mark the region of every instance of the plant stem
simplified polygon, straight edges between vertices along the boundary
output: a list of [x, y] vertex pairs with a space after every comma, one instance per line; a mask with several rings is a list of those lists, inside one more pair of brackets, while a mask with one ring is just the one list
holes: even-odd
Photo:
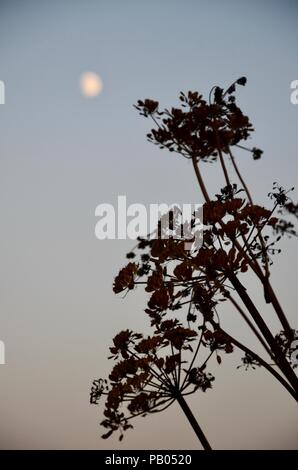
[[[269, 281], [269, 271], [268, 262], [265, 252], [264, 254], [266, 261], [266, 275], [265, 277], [261, 269], [259, 269], [259, 277], [262, 282], [264, 286], [264, 291], [270, 299], [273, 307], [285, 331], [288, 335], [292, 335], [292, 330], [287, 319], [279, 302]], [[245, 191], [250, 204], [253, 205], [253, 200], [250, 192], [240, 172], [235, 160], [234, 156], [229, 147], [229, 154], [235, 171]], [[259, 233], [259, 238], [263, 249], [265, 249], [264, 241], [261, 233]]]
[[288, 333], [289, 337], [293, 337], [293, 332], [280, 304], [273, 289], [269, 280], [267, 280], [267, 292], [270, 297], [273, 306], [282, 325], [286, 333]]
[[253, 205], [253, 201], [249, 190], [239, 170], [234, 157], [229, 147], [229, 153], [232, 163], [232, 164], [237, 175], [244, 189], [248, 199], [251, 205]]
[[262, 333], [265, 339], [270, 347], [273, 354], [276, 362], [293, 387], [298, 394], [298, 379], [296, 375], [288, 362], [285, 357], [283, 352], [280, 348], [272, 334], [266, 324], [261, 315], [253, 303], [251, 299], [247, 293], [245, 287], [241, 283], [234, 273], [231, 272], [229, 275], [229, 279], [235, 289], [250, 313], [255, 322]]
[[[220, 161], [224, 175], [227, 186], [231, 186], [227, 170], [225, 164], [221, 149], [220, 150], [219, 144], [217, 149], [219, 154]], [[218, 136], [216, 132], [216, 137], [218, 142]]]
[[244, 320], [249, 326], [259, 340], [270, 357], [272, 357], [272, 354], [266, 343], [261, 335], [250, 319], [248, 318], [246, 314], [240, 306], [234, 299], [230, 294], [227, 297], [235, 307], [238, 311]]
[[198, 423], [187, 403], [184, 398], [179, 392], [176, 397], [179, 404], [187, 418], [197, 436], [201, 443], [205, 451], [206, 450], [212, 450], [212, 449], [206, 437]]
[[256, 360], [269, 372], [282, 384], [298, 403], [298, 395], [295, 391], [283, 377], [279, 375], [279, 373], [265, 361], [259, 356], [251, 350], [227, 333], [221, 328], [220, 327], [220, 331], [221, 331], [226, 335], [227, 335], [231, 342], [232, 343], [237, 347], [247, 354], [251, 356]]
[[206, 201], [206, 202], [210, 202], [210, 198], [209, 196], [203, 180], [200, 172], [198, 167], [198, 163], [195, 156], [194, 158], [193, 156], [192, 161], [193, 165], [196, 176], [201, 190]]
[[[246, 254], [236, 239], [235, 244], [240, 253], [241, 251], [250, 266], [261, 281], [263, 283], [264, 289], [270, 297], [273, 306], [279, 318], [284, 329], [288, 335], [292, 334], [292, 330], [286, 317], [273, 290], [268, 278], [264, 275], [258, 263], [255, 265], [253, 261]], [[207, 203], [210, 202], [210, 198], [199, 169], [197, 161], [193, 156], [192, 161], [194, 169], [200, 188]], [[222, 226], [222, 222], [220, 225]]]

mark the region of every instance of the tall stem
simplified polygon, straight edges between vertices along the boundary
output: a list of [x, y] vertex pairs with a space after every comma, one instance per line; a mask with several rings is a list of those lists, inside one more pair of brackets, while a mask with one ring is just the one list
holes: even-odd
[[285, 331], [291, 339], [292, 336], [293, 338], [293, 331], [278, 300], [269, 280], [267, 282], [267, 292], [270, 297], [273, 306], [282, 325]]
[[221, 331], [226, 335], [227, 335], [231, 342], [232, 343], [237, 347], [247, 354], [251, 356], [256, 360], [282, 384], [298, 403], [298, 395], [295, 391], [283, 377], [278, 374], [278, 372], [259, 356], [251, 350], [227, 333], [221, 328], [220, 327], [220, 331]]
[[[292, 334], [292, 330], [286, 317], [269, 281], [263, 273], [257, 262], [256, 266], [253, 261], [248, 257], [236, 239], [235, 244], [238, 250], [242, 252], [248, 263], [255, 273], [259, 278], [263, 284], [265, 289], [267, 293], [270, 297], [272, 304], [283, 327], [286, 332], [290, 335]], [[199, 185], [204, 197], [206, 202], [210, 202], [210, 198], [206, 187], [199, 169], [198, 164], [196, 157], [192, 157], [192, 161], [194, 169]]]
[[[220, 147], [217, 148], [219, 155], [220, 161], [223, 171], [225, 178], [225, 179], [227, 186], [231, 186], [228, 174], [224, 160]], [[218, 141], [218, 136], [217, 139]]]
[[198, 163], [195, 156], [194, 158], [193, 156], [192, 161], [194, 169], [199, 185], [204, 197], [206, 202], [210, 202], [210, 198], [209, 196], [205, 185], [198, 167]]
[[266, 343], [261, 335], [250, 319], [248, 318], [246, 314], [240, 306], [230, 294], [229, 294], [227, 298], [228, 298], [238, 311], [244, 320], [249, 326], [259, 340], [270, 357], [272, 357], [272, 354]]
[[253, 205], [253, 201], [249, 190], [239, 170], [234, 157], [229, 147], [229, 153], [232, 163], [232, 164], [237, 175], [246, 193], [248, 199], [251, 205]]
[[230, 186], [230, 181], [226, 167], [224, 160], [224, 159], [221, 148], [220, 141], [217, 128], [214, 125], [213, 130], [215, 134], [217, 149], [219, 156], [220, 161], [224, 175], [227, 187], [228, 186]]
[[179, 404], [187, 418], [197, 436], [201, 443], [205, 451], [206, 450], [212, 450], [212, 449], [206, 437], [198, 423], [187, 403], [184, 398], [179, 392], [177, 395], [177, 400]]
[[[264, 286], [264, 291], [266, 295], [270, 300], [275, 311], [284, 329], [291, 338], [292, 330], [288, 321], [279, 302], [271, 285], [269, 281], [269, 272], [268, 261], [266, 257], [266, 275], [265, 277], [261, 269], [258, 264], [259, 270], [258, 268], [259, 274], [257, 274]], [[235, 171], [246, 193], [248, 199], [251, 205], [253, 205], [253, 200], [250, 192], [244, 180], [236, 163], [234, 156], [229, 147], [229, 154]], [[261, 232], [259, 238], [263, 249], [265, 250], [264, 242]]]
[[261, 315], [255, 306], [247, 293], [245, 288], [238, 279], [234, 273], [230, 273], [229, 278], [230, 281], [250, 313], [256, 324], [262, 333], [264, 338], [267, 342], [271, 349], [277, 364], [297, 393], [298, 393], [298, 379], [290, 365], [286, 359], [283, 352], [280, 348], [266, 324]]

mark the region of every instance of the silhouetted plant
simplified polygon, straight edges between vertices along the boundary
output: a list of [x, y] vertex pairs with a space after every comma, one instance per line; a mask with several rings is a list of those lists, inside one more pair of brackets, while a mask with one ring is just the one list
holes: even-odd
[[[147, 136], [149, 141], [192, 161], [196, 177], [205, 200], [203, 208], [204, 238], [201, 247], [186, 245], [183, 235], [179, 238], [174, 230], [180, 228], [175, 223], [169, 238], [140, 238], [137, 246], [140, 256], [132, 252], [126, 256], [131, 260], [119, 273], [115, 280], [113, 290], [117, 293], [133, 290], [136, 285], [143, 284], [150, 297], [145, 311], [150, 320], [153, 332], [149, 339], [128, 330], [118, 334], [111, 349], [113, 359], [122, 358], [110, 373], [109, 382], [95, 381], [90, 398], [96, 404], [100, 395], [107, 395], [105, 419], [101, 424], [109, 430], [103, 437], [108, 437], [114, 430], [128, 430], [131, 417], [162, 410], [177, 399], [205, 449], [211, 447], [183, 397], [198, 390], [205, 391], [212, 386], [213, 377], [206, 372], [207, 363], [213, 356], [222, 363], [222, 353], [232, 353], [235, 347], [243, 351], [242, 365], [245, 369], [264, 366], [298, 402], [298, 380], [291, 362], [293, 340], [298, 337], [296, 331], [291, 327], [270, 283], [270, 269], [274, 255], [280, 251], [276, 245], [283, 235], [296, 235], [294, 225], [284, 216], [298, 216], [298, 206], [292, 202], [287, 191], [276, 183], [268, 195], [271, 202], [269, 209], [254, 203], [250, 192], [241, 174], [232, 151], [234, 147], [249, 151], [256, 161], [264, 153], [256, 147], [250, 149], [243, 145], [253, 131], [251, 123], [236, 104], [234, 93], [237, 85], [245, 85], [246, 77], [240, 77], [226, 91], [218, 87], [212, 87], [208, 102], [197, 92], [180, 93], [181, 107], [159, 111], [159, 102], [151, 100], [138, 101], [136, 107], [140, 114], [153, 120], [155, 127]], [[253, 332], [269, 357], [265, 360], [221, 328], [219, 304], [226, 301], [231, 304]], [[270, 303], [281, 324], [282, 330], [274, 335], [242, 282], [242, 278], [247, 271], [253, 272], [261, 285], [266, 303]], [[212, 200], [199, 168], [201, 162], [212, 162], [218, 160], [226, 184]], [[226, 165], [227, 158], [231, 163], [239, 183], [234, 183]], [[169, 313], [186, 307], [188, 312], [175, 318]], [[200, 364], [198, 355], [201, 348], [209, 351]], [[121, 411], [123, 402], [127, 402], [128, 416]], [[190, 223], [195, 229], [196, 223], [195, 216]]]
[[[106, 408], [104, 412], [105, 418], [101, 423], [108, 431], [102, 437], [107, 438], [115, 431], [120, 430], [120, 440], [122, 440], [124, 431], [132, 427], [130, 420], [134, 417], [164, 410], [177, 400], [188, 418], [193, 428], [205, 449], [210, 449], [210, 445], [183, 397], [193, 393], [199, 389], [204, 392], [211, 387], [214, 377], [206, 371], [206, 363], [218, 347], [222, 347], [222, 343], [217, 344], [209, 338], [205, 341], [206, 331], [204, 324], [199, 329], [199, 335], [194, 329], [186, 328], [176, 319], [159, 321], [156, 325], [152, 336], [144, 337], [129, 330], [122, 331], [115, 337], [111, 348], [112, 358], [117, 360], [109, 377], [109, 382], [101, 380], [94, 381], [91, 393], [91, 403], [97, 404], [100, 397], [106, 395]], [[209, 348], [210, 352], [200, 366], [194, 366], [199, 350], [203, 345]], [[192, 360], [187, 369], [183, 367], [189, 363], [184, 358], [185, 352], [192, 352]], [[193, 352], [192, 343], [196, 345], [195, 352]], [[125, 404], [127, 415], [122, 411]]]

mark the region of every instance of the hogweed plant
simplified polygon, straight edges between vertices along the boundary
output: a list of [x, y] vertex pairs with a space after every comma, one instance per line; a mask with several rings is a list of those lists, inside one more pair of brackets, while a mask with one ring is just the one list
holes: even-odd
[[[246, 77], [241, 77], [226, 90], [213, 86], [207, 102], [198, 92], [181, 93], [179, 97], [182, 106], [161, 111], [157, 101], [146, 99], [135, 106], [142, 116], [153, 119], [154, 127], [147, 136], [149, 141], [191, 161], [199, 187], [204, 197], [203, 214], [204, 234], [201, 246], [189, 246], [173, 210], [170, 214], [169, 236], [165, 238], [159, 229], [157, 237], [139, 238], [136, 250], [127, 254], [128, 263], [115, 278], [113, 289], [116, 294], [132, 290], [142, 284], [150, 296], [145, 312], [149, 319], [152, 333], [148, 337], [130, 330], [122, 331], [116, 335], [111, 348], [111, 356], [116, 362], [107, 381], [102, 379], [92, 382], [91, 403], [96, 403], [103, 394], [106, 398], [103, 425], [107, 432], [101, 437], [107, 438], [115, 431], [120, 431], [120, 440], [124, 431], [132, 427], [131, 418], [164, 410], [177, 400], [205, 450], [212, 448], [184, 397], [197, 391], [205, 392], [212, 387], [214, 378], [208, 370], [210, 361], [214, 359], [220, 364], [223, 354], [231, 354], [236, 348], [243, 352], [242, 365], [245, 369], [262, 367], [275, 378], [294, 399], [298, 402], [298, 379], [294, 371], [293, 346], [298, 336], [296, 330], [291, 326], [271, 284], [270, 270], [274, 255], [278, 252], [277, 243], [284, 235], [296, 235], [294, 227], [288, 216], [298, 217], [298, 206], [291, 201], [290, 192], [275, 183], [268, 196], [270, 207], [266, 208], [255, 203], [234, 156], [234, 148], [239, 148], [251, 153], [253, 159], [259, 159], [263, 152], [255, 147], [249, 148], [244, 144], [254, 130], [248, 118], [236, 104], [235, 93], [237, 85], [246, 85]], [[221, 327], [221, 302], [227, 302], [243, 320], [263, 347], [264, 358]], [[281, 325], [281, 330], [274, 333], [244, 284], [244, 277], [247, 272], [253, 272], [263, 292], [265, 302], [271, 306]], [[223, 187], [212, 199], [199, 167], [205, 162], [218, 162], [225, 182]], [[196, 230], [195, 216], [190, 222], [191, 227]], [[231, 164], [228, 168], [227, 159]]]

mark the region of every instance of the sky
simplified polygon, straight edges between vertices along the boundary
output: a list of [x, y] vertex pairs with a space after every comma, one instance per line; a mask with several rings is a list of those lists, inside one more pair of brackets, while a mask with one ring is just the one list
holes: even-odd
[[[159, 100], [162, 106], [176, 105], [179, 91], [198, 90], [206, 96], [213, 85], [226, 86], [242, 75], [248, 78], [247, 86], [238, 90], [238, 102], [256, 128], [251, 144], [264, 149], [263, 159], [254, 162], [246, 152], [236, 155], [257, 200], [264, 204], [275, 180], [287, 188], [297, 184], [297, 135], [298, 107], [290, 102], [290, 83], [297, 79], [298, 5], [295, 1], [204, 1], [68, 0], [0, 0], [0, 78], [5, 84], [5, 104], [0, 106], [0, 203], [1, 219], [0, 244], [0, 340], [5, 342], [6, 364], [0, 366], [0, 449], [81, 449], [120, 448], [117, 438], [102, 442], [100, 426], [102, 408], [89, 405], [89, 393], [92, 380], [108, 374], [111, 365], [107, 358], [112, 337], [123, 328], [144, 329], [146, 321], [142, 313], [147, 297], [140, 290], [124, 299], [112, 293], [112, 282], [133, 243], [129, 240], [98, 241], [94, 235], [96, 206], [101, 203], [116, 204], [118, 195], [126, 195], [128, 203], [203, 202], [189, 163], [149, 144], [145, 139], [151, 123], [140, 117], [132, 106], [138, 99], [151, 98]], [[189, 400], [215, 449], [298, 449], [298, 418], [296, 405], [265, 372], [236, 370], [241, 356], [235, 355], [216, 368], [215, 388], [207, 394], [198, 394]], [[196, 438], [179, 409], [175, 406], [164, 413], [136, 421], [134, 430], [126, 434], [121, 449], [194, 449], [198, 447]], [[293, 325], [297, 328], [296, 240], [285, 240], [272, 272], [273, 283]], [[100, 75], [103, 85], [102, 93], [93, 98], [84, 96], [80, 89], [80, 77], [86, 70]], [[223, 183], [217, 165], [207, 164], [201, 169], [213, 194]], [[250, 344], [254, 344], [240, 321], [226, 309], [225, 324]], [[262, 302], [261, 293], [251, 279], [250, 286], [257, 302]]]

